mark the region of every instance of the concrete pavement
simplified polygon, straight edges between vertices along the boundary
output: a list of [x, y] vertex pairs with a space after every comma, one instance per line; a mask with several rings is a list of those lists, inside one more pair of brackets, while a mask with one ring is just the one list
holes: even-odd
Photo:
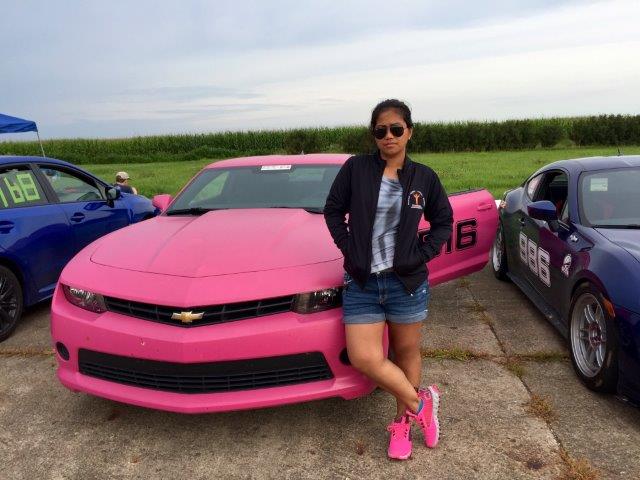
[[564, 341], [513, 285], [495, 280], [487, 267], [482, 272], [433, 288], [429, 320], [423, 328], [424, 381], [442, 386], [441, 441], [437, 450], [425, 449], [418, 431], [414, 433], [414, 456], [404, 463], [386, 460], [387, 433], [384, 428], [394, 411], [392, 397], [381, 391], [354, 401], [335, 399], [247, 412], [188, 416], [143, 409], [70, 392], [55, 380], [55, 358], [50, 354], [48, 304], [29, 310], [15, 334], [0, 347], [0, 478], [70, 478], [74, 479], [111, 478], [427, 478], [549, 478], [640, 478], [640, 411], [612, 396], [598, 395], [584, 388], [572, 370]]

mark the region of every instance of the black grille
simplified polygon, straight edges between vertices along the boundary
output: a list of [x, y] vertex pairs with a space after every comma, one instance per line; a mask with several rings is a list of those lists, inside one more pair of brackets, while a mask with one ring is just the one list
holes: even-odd
[[[295, 296], [291, 295], [268, 299], [211, 306], [185, 308], [148, 304], [109, 297], [105, 297], [106, 308], [110, 311], [147, 320], [184, 327], [194, 327], [228, 322], [290, 311]], [[195, 313], [203, 313], [203, 317], [199, 320], [195, 320], [190, 323], [184, 323], [179, 320], [172, 319], [172, 314], [187, 311]]]
[[188, 364], [164, 362], [119, 356], [82, 349], [79, 352], [79, 367], [82, 374], [114, 382], [157, 390], [185, 393], [206, 393], [225, 392], [272, 387], [324, 380], [334, 378], [322, 352], [316, 352], [264, 358], [206, 363], [192, 363]]

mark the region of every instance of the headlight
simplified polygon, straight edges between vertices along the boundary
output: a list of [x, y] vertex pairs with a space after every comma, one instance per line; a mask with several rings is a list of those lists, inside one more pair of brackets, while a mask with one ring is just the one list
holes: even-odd
[[74, 305], [87, 310], [97, 313], [101, 313], [107, 311], [103, 296], [99, 294], [65, 285], [62, 285], [63, 291], [67, 300]]
[[339, 307], [342, 303], [341, 288], [337, 287], [313, 292], [298, 294], [294, 301], [292, 309], [298, 313], [308, 314]]

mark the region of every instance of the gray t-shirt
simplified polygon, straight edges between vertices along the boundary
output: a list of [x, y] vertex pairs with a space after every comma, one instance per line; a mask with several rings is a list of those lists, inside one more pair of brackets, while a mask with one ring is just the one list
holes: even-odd
[[395, 240], [400, 220], [400, 214], [402, 199], [402, 186], [398, 180], [388, 178], [383, 176], [380, 188], [376, 214], [373, 228], [372, 239], [372, 253], [371, 272], [374, 273], [392, 267], [393, 263], [395, 246]]

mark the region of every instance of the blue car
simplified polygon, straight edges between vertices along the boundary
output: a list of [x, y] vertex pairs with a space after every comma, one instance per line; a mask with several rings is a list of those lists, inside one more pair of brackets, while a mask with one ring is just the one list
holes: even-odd
[[97, 238], [122, 227], [154, 216], [159, 212], [146, 197], [123, 193], [89, 173], [69, 163], [49, 158], [30, 157], [0, 156], [0, 342], [12, 333], [25, 307], [48, 298], [52, 295], [60, 273], [66, 264], [77, 252]]
[[526, 180], [519, 188], [506, 192], [499, 206], [500, 221], [491, 256], [493, 269], [497, 278], [512, 281], [526, 294], [568, 341], [573, 365], [578, 376], [592, 390], [607, 392], [616, 391], [635, 402], [640, 402], [640, 156], [619, 156], [615, 157], [598, 157], [559, 161], [543, 167]]

